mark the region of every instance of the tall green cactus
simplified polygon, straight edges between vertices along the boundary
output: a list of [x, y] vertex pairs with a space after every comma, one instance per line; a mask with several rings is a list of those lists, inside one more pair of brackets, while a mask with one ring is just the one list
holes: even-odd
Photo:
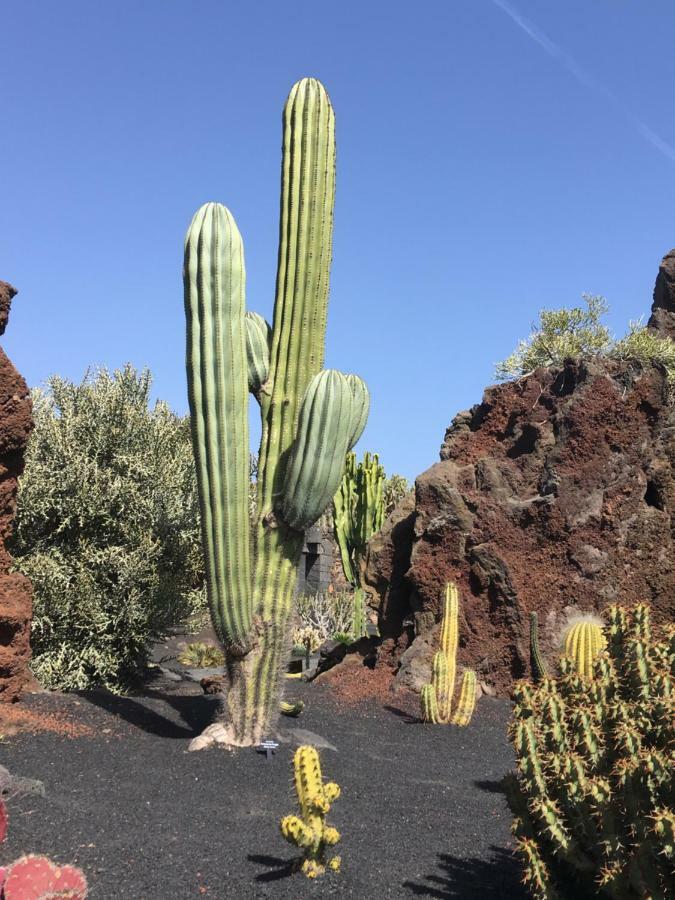
[[350, 452], [347, 456], [344, 471], [339, 487], [333, 499], [335, 512], [334, 517], [334, 533], [339, 546], [344, 575], [354, 589], [354, 611], [352, 631], [357, 639], [367, 634], [365, 595], [361, 582], [360, 566], [368, 541], [382, 526], [384, 515], [384, 492], [385, 473], [377, 454], [365, 453], [363, 461], [357, 464], [355, 454]]
[[[366, 421], [369, 401], [366, 387], [359, 377], [330, 370], [322, 371], [332, 242], [335, 159], [334, 114], [324, 87], [314, 79], [303, 79], [292, 88], [284, 109], [280, 239], [273, 327], [257, 314], [245, 312], [245, 271], [242, 241], [231, 213], [221, 205], [209, 202], [195, 214], [185, 240], [184, 288], [187, 325], [187, 375], [210, 609], [215, 629], [225, 648], [228, 680], [218, 721], [192, 742], [192, 750], [216, 743], [232, 746], [254, 745], [269, 733], [278, 705], [285, 638], [304, 529], [321, 514], [338, 487], [347, 451], [358, 441]], [[256, 529], [251, 538], [248, 521], [248, 391], [260, 404], [262, 431], [258, 465]]]

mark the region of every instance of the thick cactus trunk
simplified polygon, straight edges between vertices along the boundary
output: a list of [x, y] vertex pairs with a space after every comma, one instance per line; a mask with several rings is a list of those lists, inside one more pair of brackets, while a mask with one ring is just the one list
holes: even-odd
[[[304, 529], [322, 513], [338, 486], [346, 453], [360, 437], [367, 416], [368, 394], [362, 380], [332, 370], [322, 371], [332, 242], [335, 151], [333, 111], [324, 88], [314, 79], [303, 79], [293, 87], [284, 110], [280, 238], [274, 321], [271, 329], [259, 315], [244, 312], [244, 267], [240, 239], [230, 212], [216, 204], [207, 204], [196, 215], [186, 240], [185, 286], [188, 339], [187, 367], [210, 605], [214, 624], [225, 648], [229, 678], [219, 721], [193, 742], [194, 750], [215, 742], [239, 747], [254, 744], [270, 734], [278, 706], [288, 624]], [[248, 472], [247, 390], [259, 400], [262, 423], [257, 492], [258, 519], [251, 551], [247, 514]]]

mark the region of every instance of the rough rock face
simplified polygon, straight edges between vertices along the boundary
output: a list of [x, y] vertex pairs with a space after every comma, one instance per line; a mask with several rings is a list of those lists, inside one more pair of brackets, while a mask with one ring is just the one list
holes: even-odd
[[[558, 655], [559, 635], [570, 614], [599, 611], [613, 602], [649, 601], [656, 622], [672, 619], [675, 608], [675, 406], [670, 402], [665, 372], [660, 366], [599, 359], [590, 361], [568, 360], [562, 368], [541, 368], [519, 380], [487, 388], [481, 403], [455, 417], [446, 433], [440, 461], [417, 478], [414, 509], [397, 510], [370, 550], [365, 573], [373, 603], [380, 601], [381, 630], [394, 645], [407, 615], [414, 619], [414, 642], [405, 652], [395, 654], [400, 664], [398, 683], [418, 690], [429, 679], [431, 658], [437, 646], [438, 620], [445, 581], [456, 580], [461, 594], [459, 663], [475, 668], [486, 689], [506, 693], [514, 679], [529, 674], [529, 612], [539, 613], [541, 650], [553, 661]], [[675, 256], [672, 252], [661, 266], [652, 319], [662, 309], [675, 318]], [[668, 322], [662, 320], [658, 329], [667, 334]]]
[[[29, 636], [32, 608], [32, 591], [30, 582], [24, 575], [10, 572], [11, 557], [5, 545], [12, 532], [12, 525], [15, 513], [18, 478], [23, 471], [24, 451], [33, 426], [31, 401], [28, 387], [4, 352], [0, 349], [0, 701], [15, 701], [30, 680], [28, 665], [30, 654]], [[0, 282], [0, 334], [5, 333], [11, 302], [17, 290], [5, 282]]]
[[663, 335], [675, 340], [675, 248], [665, 255], [661, 263], [655, 286], [651, 316], [648, 323], [648, 327], [659, 332]]

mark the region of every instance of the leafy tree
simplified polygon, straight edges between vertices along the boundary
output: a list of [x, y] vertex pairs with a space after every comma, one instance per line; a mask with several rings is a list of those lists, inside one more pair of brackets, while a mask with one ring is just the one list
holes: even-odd
[[151, 377], [147, 370], [139, 374], [129, 365], [111, 375], [105, 368], [86, 376], [79, 385], [57, 376], [49, 378], [45, 390], [33, 390], [35, 428], [27, 449], [25, 473], [21, 480], [13, 545], [16, 567], [30, 577], [34, 585], [33, 668], [39, 680], [49, 687], [69, 690], [101, 685], [117, 691], [128, 687], [146, 661], [150, 643], [205, 604], [197, 492], [188, 418], [178, 418], [162, 401], [149, 408]]

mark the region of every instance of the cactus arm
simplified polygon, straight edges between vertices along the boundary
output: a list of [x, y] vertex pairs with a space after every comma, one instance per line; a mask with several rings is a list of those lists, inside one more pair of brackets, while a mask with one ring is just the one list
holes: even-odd
[[454, 686], [456, 673], [456, 658], [458, 642], [458, 591], [456, 585], [450, 581], [446, 586], [444, 609], [441, 627], [440, 642], [441, 652], [445, 655], [447, 667], [447, 678], [451, 688], [442, 706], [439, 697], [439, 711], [442, 719], [446, 721], [450, 719], [452, 700], [452, 691]]
[[474, 670], [465, 670], [460, 691], [460, 695], [455, 713], [452, 717], [452, 724], [462, 727], [467, 726], [470, 722], [474, 711], [476, 696], [476, 676]]
[[280, 510], [283, 520], [292, 527], [301, 531], [317, 519], [329, 503], [339, 485], [347, 452], [353, 399], [346, 377], [336, 370], [324, 370], [314, 377], [308, 386], [301, 409], [296, 438], [291, 449], [282, 489]]
[[262, 405], [263, 425], [260, 460], [262, 476], [259, 483], [259, 508], [264, 516], [273, 509], [273, 495], [280, 486], [284, 471], [277, 471], [279, 462], [288, 451], [294, 439], [300, 404], [310, 379], [320, 371], [323, 361], [332, 243], [335, 168], [334, 114], [325, 89], [316, 79], [304, 79], [293, 86], [284, 110], [281, 207], [278, 267], [270, 362], [271, 397]]
[[422, 686], [421, 697], [422, 717], [424, 722], [435, 724], [440, 724], [435, 690], [432, 684], [426, 684]]
[[546, 663], [540, 653], [538, 635], [538, 619], [536, 611], [530, 614], [530, 656], [533, 679], [536, 684], [548, 675]]
[[248, 364], [248, 389], [260, 403], [260, 392], [266, 384], [269, 372], [269, 351], [271, 339], [271, 327], [262, 316], [253, 312], [246, 312], [245, 316], [247, 360]]
[[219, 637], [227, 647], [244, 649], [248, 641], [252, 612], [250, 579], [248, 508], [249, 455], [246, 341], [244, 321], [245, 274], [242, 243], [235, 221], [227, 209], [219, 204], [210, 203], [201, 207], [193, 218], [185, 239], [184, 289], [187, 330], [186, 361], [193, 444], [198, 480], [209, 602], [213, 621]]

